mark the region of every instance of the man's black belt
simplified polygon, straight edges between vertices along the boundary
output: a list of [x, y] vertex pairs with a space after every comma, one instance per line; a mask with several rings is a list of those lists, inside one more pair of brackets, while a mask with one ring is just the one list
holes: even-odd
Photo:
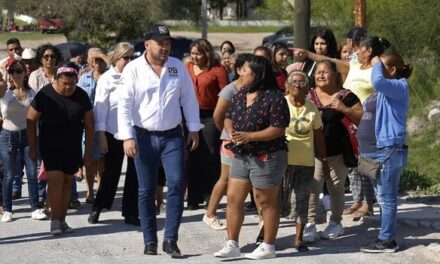
[[134, 126], [134, 129], [139, 133], [143, 133], [155, 136], [164, 136], [175, 133], [177, 129], [180, 129], [180, 127], [179, 125], [174, 128], [168, 130], [160, 131], [152, 131], [136, 126]]

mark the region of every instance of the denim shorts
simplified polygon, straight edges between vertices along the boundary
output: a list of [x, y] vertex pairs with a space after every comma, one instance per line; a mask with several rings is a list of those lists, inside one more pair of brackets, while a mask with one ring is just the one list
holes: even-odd
[[230, 177], [241, 180], [250, 181], [253, 187], [263, 189], [269, 189], [276, 186], [279, 186], [285, 174], [287, 166], [287, 152], [283, 150], [257, 156], [243, 155], [244, 156], [235, 155], [230, 166]]

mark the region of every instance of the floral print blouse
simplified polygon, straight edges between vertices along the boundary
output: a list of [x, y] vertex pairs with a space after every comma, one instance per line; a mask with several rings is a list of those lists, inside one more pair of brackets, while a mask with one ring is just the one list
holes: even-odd
[[[289, 126], [290, 116], [288, 105], [284, 96], [280, 90], [267, 90], [258, 95], [252, 105], [246, 108], [248, 90], [242, 88], [234, 97], [225, 118], [232, 120], [234, 131], [251, 132], [260, 131], [272, 126], [272, 127], [285, 128]], [[287, 146], [285, 136], [268, 141], [251, 142], [247, 144], [239, 145], [232, 143], [226, 146], [228, 148], [238, 155], [246, 155], [257, 156], [270, 153], [281, 150], [287, 150]]]

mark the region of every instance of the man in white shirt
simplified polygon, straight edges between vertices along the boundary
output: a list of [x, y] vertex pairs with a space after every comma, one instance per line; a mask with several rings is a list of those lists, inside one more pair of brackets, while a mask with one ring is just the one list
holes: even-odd
[[177, 245], [178, 233], [183, 211], [184, 187], [184, 140], [181, 125], [183, 112], [186, 126], [189, 132], [186, 144], [191, 151], [197, 148], [199, 141], [198, 132], [202, 127], [199, 117], [199, 107], [195, 94], [193, 84], [183, 64], [177, 59], [169, 56], [172, 41], [167, 26], [153, 25], [149, 27], [145, 42], [146, 52], [140, 57], [129, 63], [123, 70], [120, 98], [118, 110], [118, 138], [124, 141], [124, 151], [127, 156], [134, 158], [139, 184], [139, 212], [145, 247], [144, 254], [151, 255], [157, 255], [157, 231], [155, 197], [158, 167], [161, 162], [165, 170], [167, 185], [167, 201], [163, 251], [172, 256], [180, 256], [180, 251]]

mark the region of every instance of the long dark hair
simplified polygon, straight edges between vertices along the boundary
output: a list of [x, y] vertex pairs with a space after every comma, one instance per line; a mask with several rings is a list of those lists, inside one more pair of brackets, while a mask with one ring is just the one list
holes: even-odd
[[275, 42], [270, 46], [271, 56], [271, 63], [274, 71], [277, 72], [277, 73], [282, 71], [282, 67], [276, 61], [276, 56], [277, 52], [285, 48], [288, 53], [288, 47], [285, 43], [281, 42]]
[[[16, 65], [18, 64], [22, 67], [24, 76], [23, 81], [23, 85], [27, 90], [31, 89], [31, 88], [28, 83], [29, 77], [26, 70], [26, 67], [23, 61], [21, 60], [15, 60], [6, 68], [12, 68]], [[16, 88], [11, 78], [9, 78], [11, 86], [10, 87], [11, 90], [13, 90]]]
[[317, 53], [316, 52], [314, 45], [315, 41], [318, 37], [326, 41], [327, 47], [327, 52], [326, 56], [331, 58], [335, 58], [338, 56], [336, 39], [335, 38], [333, 33], [330, 29], [326, 28], [320, 28], [315, 34], [312, 38], [310, 43], [309, 50], [313, 52], [313, 53]]
[[248, 91], [252, 93], [256, 91], [263, 92], [267, 90], [278, 90], [279, 88], [276, 78], [273, 71], [271, 63], [266, 58], [259, 56], [254, 56], [248, 66], [255, 76], [255, 80], [250, 86]]

